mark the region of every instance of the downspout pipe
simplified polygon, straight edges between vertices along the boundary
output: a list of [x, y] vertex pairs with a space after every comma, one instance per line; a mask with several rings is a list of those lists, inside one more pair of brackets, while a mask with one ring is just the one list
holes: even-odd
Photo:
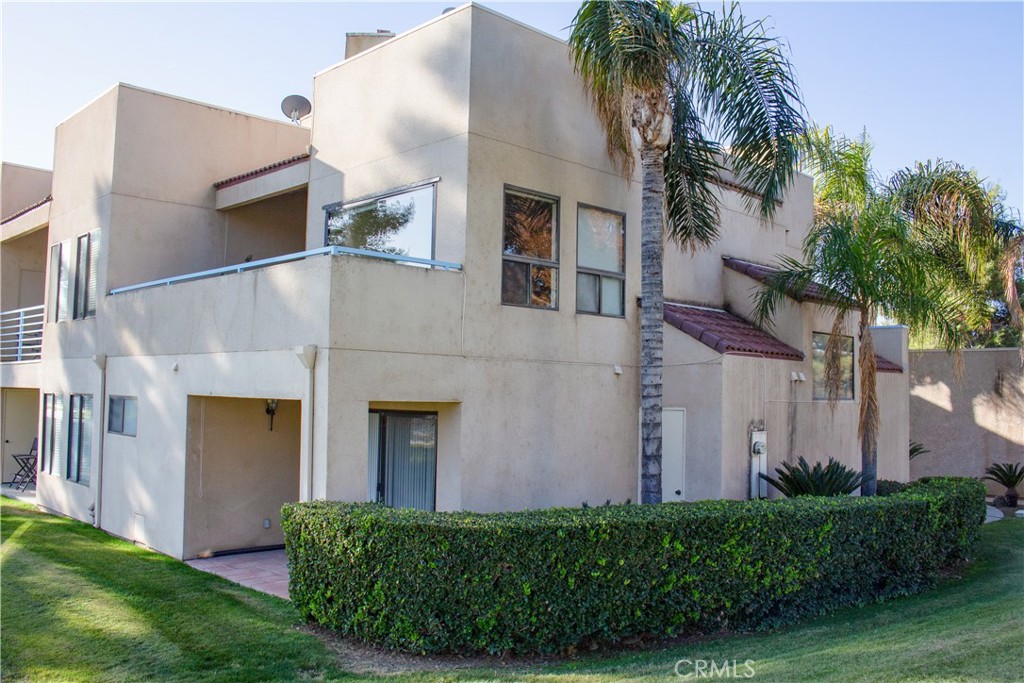
[[106, 354], [98, 354], [91, 357], [100, 372], [99, 410], [98, 411], [100, 428], [99, 428], [94, 497], [93, 508], [93, 525], [97, 528], [101, 528], [102, 496], [104, 453], [104, 448], [106, 432], [105, 426], [106, 398], [106, 380], [107, 358]]
[[307, 370], [307, 406], [305, 451], [301, 456], [305, 458], [306, 468], [306, 476], [305, 489], [302, 493], [302, 499], [306, 501], [312, 501], [314, 497], [313, 492], [313, 476], [314, 472], [313, 457], [315, 382], [315, 369], [318, 347], [314, 345], [295, 346], [294, 351], [300, 361]]

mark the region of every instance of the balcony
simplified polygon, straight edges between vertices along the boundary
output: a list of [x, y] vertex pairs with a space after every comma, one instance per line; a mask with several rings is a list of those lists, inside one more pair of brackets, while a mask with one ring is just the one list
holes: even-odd
[[264, 259], [193, 273], [155, 280], [110, 290], [111, 295], [199, 280], [234, 273], [240, 273], [279, 264], [293, 262], [320, 255], [338, 256], [343, 255], [356, 256], [417, 266], [452, 271], [462, 270], [461, 264], [441, 261], [340, 246], [328, 246], [322, 248]]
[[40, 305], [0, 312], [0, 363], [10, 363], [39, 361], [41, 356], [44, 319], [44, 307]]

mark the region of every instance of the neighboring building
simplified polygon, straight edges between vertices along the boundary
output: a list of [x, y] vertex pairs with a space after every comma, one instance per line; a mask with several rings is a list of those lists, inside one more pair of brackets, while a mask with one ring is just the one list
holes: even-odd
[[[987, 467], [997, 463], [1024, 464], [1024, 351], [1018, 347], [963, 350], [963, 374], [957, 377], [953, 356], [941, 350], [915, 350], [910, 353], [910, 438], [922, 444], [929, 451], [911, 461], [910, 471], [914, 479], [926, 476], [950, 476], [983, 477]], [[994, 482], [985, 481], [990, 495], [1002, 496], [1006, 489]]]
[[[3, 363], [4, 435], [19, 452], [40, 433], [39, 504], [177, 557], [280, 543], [279, 506], [295, 499], [383, 500], [394, 505], [490, 511], [637, 499], [640, 181], [626, 182], [607, 156], [604, 136], [562, 42], [481, 7], [469, 4], [397, 37], [358, 35], [362, 51], [315, 76], [313, 111], [297, 127], [123, 85], [115, 86], [58, 127], [53, 178], [12, 167], [27, 190], [3, 194], [4, 311], [45, 303], [41, 355]], [[692, 257], [669, 244], [666, 257], [665, 490], [667, 500], [750, 496], [751, 443], [766, 428], [768, 469], [783, 460], [836, 458], [859, 468], [856, 350], [852, 335], [848, 398], [832, 409], [817, 394], [816, 346], [832, 326], [813, 300], [786, 304], [771, 335], [748, 323], [756, 280], [778, 253], [796, 257], [812, 216], [811, 180], [799, 175], [771, 226], [748, 213], [743, 187], [722, 180], [722, 240]], [[906, 340], [904, 329], [878, 329], [877, 350], [891, 361], [879, 377], [883, 408], [879, 472], [884, 478], [908, 478]], [[20, 294], [9, 296], [8, 269], [19, 270]], [[52, 200], [14, 215], [52, 192]]]

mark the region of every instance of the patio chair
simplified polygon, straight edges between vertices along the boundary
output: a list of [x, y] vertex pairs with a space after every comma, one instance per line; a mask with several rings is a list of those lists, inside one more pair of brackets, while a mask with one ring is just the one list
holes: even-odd
[[13, 457], [19, 465], [19, 469], [12, 479], [11, 485], [19, 490], [24, 491], [28, 485], [36, 483], [38, 452], [38, 438], [34, 438], [28, 454], [14, 454]]

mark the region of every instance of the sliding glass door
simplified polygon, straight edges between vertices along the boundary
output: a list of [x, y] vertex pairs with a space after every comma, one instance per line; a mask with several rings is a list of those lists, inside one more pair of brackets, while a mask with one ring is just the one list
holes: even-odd
[[400, 507], [433, 510], [435, 505], [436, 462], [437, 450], [437, 415], [433, 413], [420, 413], [389, 411], [372, 411], [369, 416], [370, 433], [368, 458], [369, 472], [369, 498], [393, 507]]

